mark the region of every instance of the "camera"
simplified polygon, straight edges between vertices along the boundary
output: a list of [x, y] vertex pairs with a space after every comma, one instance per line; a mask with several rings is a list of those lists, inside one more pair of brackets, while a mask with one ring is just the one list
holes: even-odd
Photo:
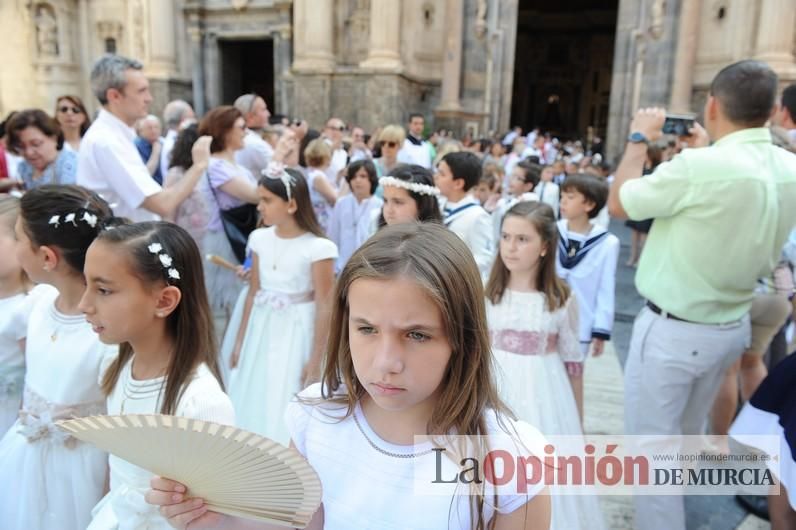
[[662, 131], [665, 134], [680, 136], [689, 136], [689, 130], [693, 127], [695, 119], [694, 116], [678, 114], [667, 114], [665, 120]]

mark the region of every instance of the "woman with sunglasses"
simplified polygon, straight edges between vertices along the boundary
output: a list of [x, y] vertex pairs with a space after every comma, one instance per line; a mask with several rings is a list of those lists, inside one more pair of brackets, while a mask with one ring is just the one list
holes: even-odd
[[77, 152], [79, 149], [81, 139], [90, 126], [91, 122], [85, 107], [82, 101], [79, 97], [71, 95], [62, 95], [57, 99], [55, 117], [63, 133], [64, 139], [64, 147]]
[[65, 148], [64, 136], [57, 121], [39, 109], [27, 109], [16, 114], [7, 126], [8, 134], [8, 144], [12, 151], [22, 156], [23, 160], [18, 167], [19, 177], [23, 182], [25, 189], [29, 190], [44, 184], [74, 184], [76, 180], [77, 158], [76, 152]]
[[388, 125], [380, 133], [378, 139], [381, 155], [382, 156], [374, 161], [377, 171], [379, 177], [389, 175], [394, 168], [399, 164], [398, 154], [406, 138], [406, 134], [404, 128], [399, 125]]

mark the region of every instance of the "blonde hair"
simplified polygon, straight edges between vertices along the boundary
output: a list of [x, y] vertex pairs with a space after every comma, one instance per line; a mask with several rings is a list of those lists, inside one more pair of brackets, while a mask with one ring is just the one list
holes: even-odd
[[308, 144], [304, 151], [304, 156], [308, 167], [319, 168], [325, 167], [330, 163], [332, 155], [331, 149], [324, 139], [318, 138]]
[[406, 138], [406, 134], [405, 130], [401, 125], [391, 124], [384, 128], [379, 135], [378, 140], [380, 142], [392, 141], [397, 143], [399, 147], [403, 144]]
[[[4, 197], [0, 197], [0, 223], [10, 230], [13, 234], [16, 222], [19, 216], [20, 208], [20, 201], [17, 197], [8, 196]], [[26, 272], [20, 266], [20, 281], [23, 288], [23, 292], [27, 293], [31, 289], [33, 285]], [[12, 259], [16, 259], [14, 256]]]
[[463, 148], [462, 144], [456, 140], [443, 140], [437, 148], [437, 154], [434, 163], [435, 166], [448, 154], [456, 152], [461, 152]]

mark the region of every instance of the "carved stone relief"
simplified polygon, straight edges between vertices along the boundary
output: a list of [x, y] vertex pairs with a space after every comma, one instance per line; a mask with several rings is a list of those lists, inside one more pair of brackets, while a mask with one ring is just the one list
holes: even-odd
[[36, 26], [36, 32], [37, 52], [40, 57], [57, 57], [59, 54], [58, 29], [56, 14], [54, 9], [51, 5], [44, 3], [35, 5], [35, 14], [34, 19]]

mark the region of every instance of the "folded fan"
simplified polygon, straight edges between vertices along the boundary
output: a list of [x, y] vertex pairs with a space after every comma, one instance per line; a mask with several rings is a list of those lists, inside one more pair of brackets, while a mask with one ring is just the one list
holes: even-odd
[[298, 452], [256, 434], [233, 427], [200, 420], [164, 415], [125, 415], [121, 416], [92, 416], [58, 422], [58, 426], [74, 437], [93, 444], [99, 448], [157, 475], [185, 484], [189, 496], [203, 498], [209, 509], [226, 514], [264, 521], [283, 526], [304, 528], [321, 503], [321, 485], [317, 474]]

